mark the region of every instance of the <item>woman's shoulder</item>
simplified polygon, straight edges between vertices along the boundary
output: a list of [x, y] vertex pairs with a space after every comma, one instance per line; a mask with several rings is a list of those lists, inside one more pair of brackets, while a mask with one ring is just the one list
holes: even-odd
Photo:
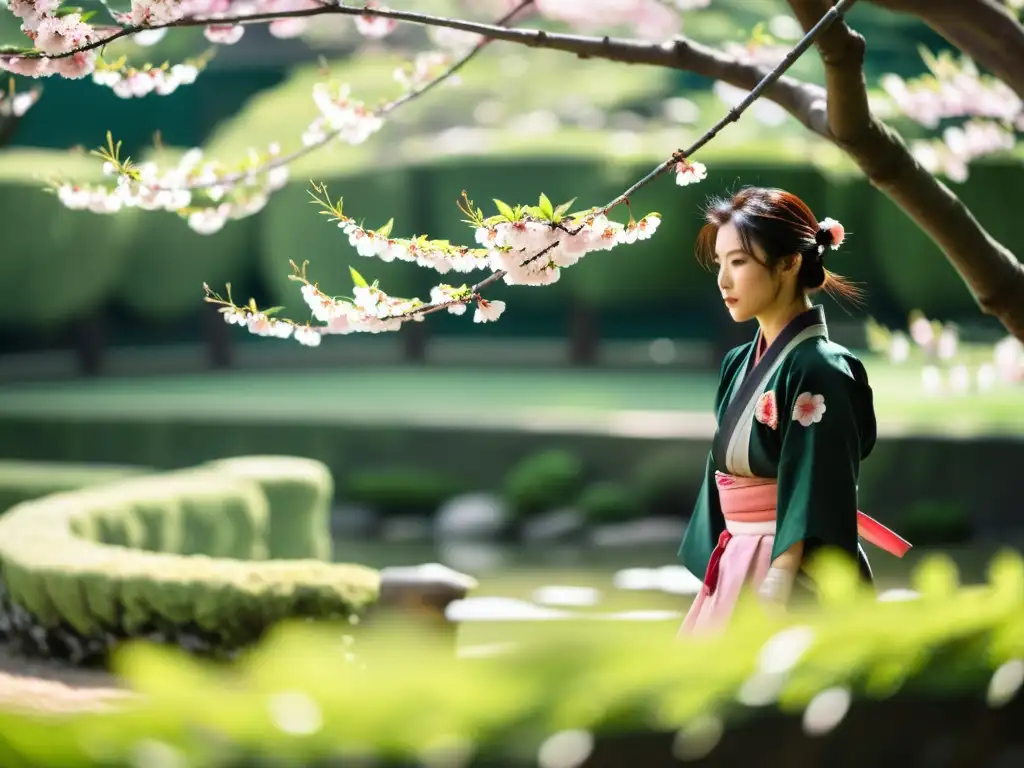
[[868, 386], [868, 377], [864, 364], [854, 353], [847, 348], [825, 337], [819, 337], [806, 340], [793, 349], [786, 362], [787, 374], [789, 378], [808, 379], [836, 385], [851, 384]]

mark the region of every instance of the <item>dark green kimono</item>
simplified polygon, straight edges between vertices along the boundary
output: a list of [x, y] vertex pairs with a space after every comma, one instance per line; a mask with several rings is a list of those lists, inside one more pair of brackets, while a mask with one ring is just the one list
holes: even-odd
[[[795, 318], [755, 363], [755, 353], [761, 341], [760, 330], [753, 341], [730, 350], [723, 361], [715, 405], [718, 426], [707, 463], [705, 478], [678, 554], [684, 566], [703, 579], [709, 558], [725, 525], [715, 480], [715, 470], [733, 475], [776, 479], [777, 483], [777, 519], [772, 560], [802, 539], [805, 559], [821, 546], [838, 549], [857, 559], [866, 578], [870, 579], [870, 570], [857, 538], [857, 487], [861, 460], [868, 456], [877, 438], [872, 393], [863, 364], [845, 348], [829, 340], [823, 309], [818, 305]], [[763, 418], [764, 393], [774, 393], [778, 421]]]

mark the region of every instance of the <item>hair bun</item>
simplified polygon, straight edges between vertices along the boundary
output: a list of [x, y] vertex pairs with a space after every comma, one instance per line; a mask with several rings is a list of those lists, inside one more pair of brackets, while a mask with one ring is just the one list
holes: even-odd
[[842, 224], [831, 217], [827, 217], [818, 223], [818, 229], [815, 236], [816, 243], [823, 249], [825, 247], [830, 247], [834, 250], [840, 247], [845, 237], [845, 230]]

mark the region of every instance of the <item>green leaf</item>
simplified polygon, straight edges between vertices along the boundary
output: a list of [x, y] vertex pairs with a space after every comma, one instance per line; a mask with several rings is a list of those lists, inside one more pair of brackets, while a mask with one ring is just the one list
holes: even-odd
[[548, 197], [542, 192], [539, 199], [539, 208], [544, 218], [551, 220], [554, 214], [554, 208]]
[[59, 18], [71, 15], [76, 13], [80, 13], [84, 10], [80, 7], [72, 6], [65, 6], [57, 9], [55, 16]]
[[355, 268], [350, 266], [350, 272], [355, 286], [365, 288], [369, 288], [369, 284], [366, 281]]
[[494, 202], [499, 211], [508, 221], [516, 221], [516, 216], [512, 208], [502, 201], [494, 198]]
[[283, 310], [285, 308], [282, 306], [275, 306], [263, 310], [263, 314], [269, 317]]
[[557, 221], [566, 213], [576, 200], [578, 198], [574, 198], [558, 206], [553, 212], [553, 218]]
[[938, 69], [938, 61], [927, 48], [922, 44], [918, 44], [917, 48], [919, 54], [931, 73], [936, 74]]
[[97, 12], [96, 10], [91, 10], [82, 14], [81, 19], [82, 22], [88, 22], [91, 18], [95, 16]]
[[393, 216], [384, 226], [377, 230], [377, 233], [381, 236], [385, 238], [389, 238], [393, 227], [394, 221]]

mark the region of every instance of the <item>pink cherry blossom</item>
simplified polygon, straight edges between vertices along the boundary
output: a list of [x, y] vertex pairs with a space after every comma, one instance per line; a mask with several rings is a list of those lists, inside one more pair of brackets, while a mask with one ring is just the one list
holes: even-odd
[[237, 43], [243, 36], [245, 29], [243, 25], [219, 24], [211, 24], [204, 27], [204, 36], [211, 42], [226, 45], [231, 45]]
[[494, 300], [489, 301], [479, 297], [477, 304], [477, 308], [474, 315], [474, 322], [479, 323], [495, 321], [499, 318], [504, 311], [506, 306], [504, 301]]
[[682, 186], [698, 183], [706, 178], [707, 174], [706, 166], [699, 162], [692, 162], [684, 159], [676, 163], [675, 169], [677, 185]]
[[830, 232], [832, 240], [831, 247], [834, 250], [838, 249], [841, 245], [845, 238], [845, 229], [840, 222], [831, 217], [827, 217], [819, 223], [819, 227]]
[[792, 419], [805, 427], [809, 427], [814, 423], [820, 422], [826, 410], [824, 396], [820, 394], [813, 394], [810, 392], [803, 392], [796, 399], [792, 416]]
[[755, 417], [757, 421], [774, 430], [777, 426], [778, 422], [778, 413], [776, 397], [774, 390], [770, 390], [763, 393], [757, 403], [755, 411]]
[[[360, 34], [371, 39], [381, 39], [388, 36], [397, 29], [398, 22], [392, 18], [370, 15], [355, 16], [355, 25]], [[387, 10], [371, 0], [366, 3], [366, 8]]]
[[77, 52], [71, 56], [58, 59], [50, 59], [50, 70], [62, 76], [67, 79], [80, 79], [89, 75], [94, 71], [97, 54], [93, 51]]
[[51, 60], [43, 58], [35, 58], [11, 56], [0, 56], [0, 69], [4, 69], [15, 74], [36, 78], [43, 76], [49, 76], [55, 73], [50, 67]]

